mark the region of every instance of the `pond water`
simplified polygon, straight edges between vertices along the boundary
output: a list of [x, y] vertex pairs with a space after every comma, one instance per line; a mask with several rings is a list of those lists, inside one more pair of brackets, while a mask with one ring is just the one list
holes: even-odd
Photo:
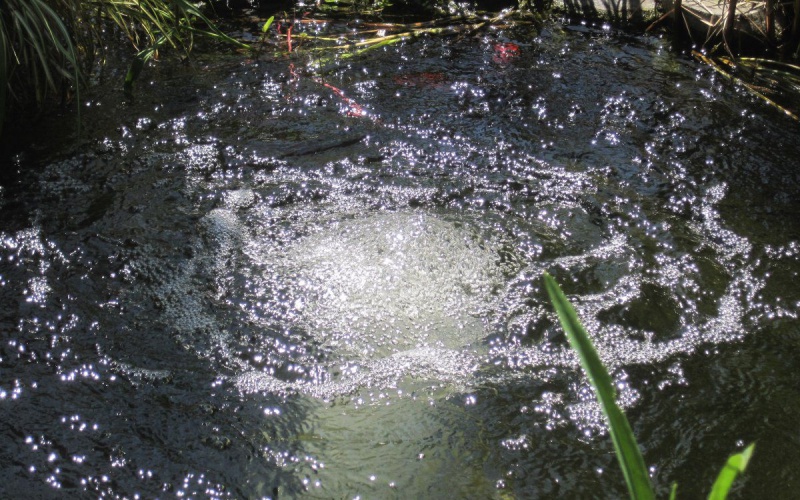
[[191, 67], [166, 62], [148, 69], [134, 104], [124, 103], [116, 87], [100, 87], [85, 97], [83, 143], [58, 142], [45, 124], [29, 149], [9, 158], [0, 189], [0, 464], [0, 489], [5, 497], [414, 498], [619, 498], [627, 496], [600, 410], [543, 292], [541, 272], [552, 272], [576, 306], [614, 379], [661, 496], [677, 481], [684, 499], [704, 495], [729, 454], [756, 440], [756, 455], [738, 489], [743, 498], [789, 498], [800, 486], [800, 403], [799, 174], [800, 140], [798, 125], [652, 38], [632, 38], [605, 29], [554, 23], [447, 38], [424, 38], [356, 58], [316, 79], [299, 70], [304, 57], [291, 60], [197, 53]]

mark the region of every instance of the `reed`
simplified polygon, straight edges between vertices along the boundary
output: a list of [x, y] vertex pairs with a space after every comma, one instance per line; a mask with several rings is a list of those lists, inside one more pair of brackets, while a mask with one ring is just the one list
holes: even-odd
[[[587, 375], [606, 418], [618, 461], [623, 472], [631, 499], [636, 500], [653, 499], [655, 497], [646, 467], [637, 442], [625, 415], [616, 403], [616, 395], [610, 375], [600, 359], [590, 338], [579, 319], [575, 310], [553, 278], [547, 273], [543, 273], [544, 285], [571, 346], [578, 354], [583, 368]], [[754, 444], [750, 444], [743, 452], [732, 455], [727, 461], [716, 480], [709, 495], [709, 500], [724, 500], [737, 476], [744, 472], [754, 450]], [[675, 499], [677, 495], [677, 485], [673, 484], [670, 499]]]

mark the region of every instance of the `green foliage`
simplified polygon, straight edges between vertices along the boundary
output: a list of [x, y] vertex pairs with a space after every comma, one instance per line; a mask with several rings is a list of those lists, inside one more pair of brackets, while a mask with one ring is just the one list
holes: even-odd
[[134, 81], [149, 60], [156, 56], [160, 48], [167, 46], [187, 52], [192, 48], [194, 35], [199, 34], [228, 42], [243, 47], [248, 47], [220, 32], [195, 4], [188, 0], [1, 0], [0, 5], [0, 127], [10, 103], [43, 105], [49, 96], [62, 94], [71, 86], [77, 91], [84, 72], [90, 65], [81, 63], [93, 60], [99, 47], [103, 47], [105, 34], [111, 26], [125, 35], [137, 53], [125, 81], [126, 92], [130, 92]]
[[[553, 278], [548, 273], [544, 273], [544, 284], [550, 299], [571, 345], [577, 352], [608, 422], [618, 461], [625, 477], [629, 493], [632, 499], [653, 499], [654, 495], [641, 453], [626, 417], [616, 403], [616, 397], [611, 378], [599, 357], [575, 310]], [[709, 500], [725, 500], [733, 482], [738, 475], [744, 472], [756, 445], [750, 444], [743, 452], [732, 455], [722, 469], [709, 494]], [[677, 499], [677, 484], [672, 484], [669, 500]]]
[[5, 0], [0, 6], [0, 91], [0, 123], [2, 121], [9, 98], [17, 101], [43, 103], [48, 95], [60, 95], [66, 83], [77, 83], [80, 74], [77, 56], [70, 32], [65, 21], [71, 11], [69, 0]]
[[167, 37], [162, 36], [150, 47], [139, 52], [134, 58], [129, 68], [124, 81], [124, 87], [123, 85], [125, 96], [129, 99], [133, 99], [133, 89], [134, 83], [138, 78], [145, 66], [147, 62], [151, 60], [156, 54], [161, 45], [167, 42]]
[[[187, 0], [86, 0], [82, 3], [90, 11], [98, 11], [102, 18], [109, 20], [121, 30], [131, 42], [134, 48], [140, 52], [157, 45], [160, 46], [166, 44], [175, 48], [187, 50], [191, 49], [194, 34], [202, 34], [227, 41], [242, 46], [246, 46], [228, 37], [217, 29], [195, 4]], [[198, 21], [206, 26], [206, 30], [198, 28]]]
[[552, 302], [571, 345], [578, 353], [583, 367], [587, 374], [609, 423], [610, 432], [620, 466], [623, 472], [632, 499], [653, 499], [654, 496], [645, 464], [628, 421], [616, 403], [616, 395], [611, 378], [596, 352], [588, 335], [579, 320], [576, 312], [552, 277], [545, 272], [544, 277], [545, 287]]
[[[120, 29], [130, 41], [137, 52], [126, 75], [124, 86], [126, 96], [132, 99], [134, 82], [138, 77], [148, 61], [157, 57], [159, 50], [164, 46], [189, 52], [193, 45], [193, 35], [198, 34], [225, 41], [244, 48], [248, 46], [229, 37], [217, 29], [214, 25], [199, 9], [196, 5], [187, 0], [88, 0], [87, 4]], [[207, 29], [198, 29], [198, 22], [203, 24]]]
[[267, 32], [273, 23], [275, 18], [274, 14], [265, 22], [262, 28], [262, 33], [267, 33]]
[[743, 452], [732, 455], [727, 461], [717, 478], [709, 495], [709, 500], [725, 500], [731, 486], [738, 475], [744, 472], [755, 448], [755, 444], [751, 443]]

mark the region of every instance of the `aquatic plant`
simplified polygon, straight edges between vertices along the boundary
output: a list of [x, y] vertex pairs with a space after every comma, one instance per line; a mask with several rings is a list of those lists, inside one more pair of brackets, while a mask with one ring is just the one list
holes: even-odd
[[792, 58], [797, 59], [800, 54], [800, 0], [780, 2], [770, 0], [760, 3], [736, 0], [721, 0], [717, 2], [685, 2], [681, 0], [669, 0], [664, 4], [669, 10], [651, 24], [648, 31], [668, 20], [675, 35], [679, 38], [687, 38], [693, 41], [691, 45], [716, 52], [720, 49], [732, 55], [736, 50], [764, 49], [778, 49], [781, 58]]
[[[308, 66], [318, 77], [337, 68], [339, 63], [387, 46], [409, 42], [422, 37], [436, 37], [465, 36], [496, 27], [513, 19], [516, 25], [538, 24], [541, 20], [530, 15], [524, 18], [517, 18], [518, 12], [512, 8], [501, 12], [492, 17], [480, 17], [476, 15], [441, 17], [433, 20], [409, 23], [371, 22], [359, 23], [359, 29], [349, 29], [344, 33], [320, 33], [317, 28], [326, 22], [307, 16], [300, 19], [277, 21], [274, 16], [263, 24], [259, 48], [271, 45], [273, 49], [272, 56], [276, 58], [301, 54], [309, 58]], [[277, 32], [277, 42], [267, 37], [267, 31], [274, 25]]]
[[133, 84], [148, 61], [154, 58], [162, 47], [167, 46], [181, 50], [187, 53], [192, 49], [195, 34], [224, 41], [248, 49], [247, 45], [231, 38], [219, 30], [210, 19], [206, 17], [196, 5], [187, 0], [90, 0], [87, 4], [96, 6], [103, 17], [122, 30], [137, 52], [126, 76], [124, 86], [126, 96], [132, 97]]
[[[670, 18], [672, 34], [678, 39], [691, 42], [693, 56], [699, 61], [709, 66], [724, 77], [740, 86], [759, 99], [777, 108], [794, 120], [799, 120], [800, 110], [800, 89], [797, 85], [799, 70], [791, 63], [800, 58], [800, 0], [781, 2], [767, 0], [762, 4], [732, 0], [722, 0], [715, 7], [698, 9], [699, 3], [691, 4], [687, 7], [682, 0], [668, 0], [671, 9], [650, 25], [647, 32]], [[766, 58], [742, 57], [750, 53], [768, 54]]]
[[7, 105], [10, 100], [21, 102], [33, 102], [41, 106], [48, 95], [62, 95], [66, 84], [78, 82], [80, 76], [77, 52], [65, 20], [72, 7], [69, 0], [5, 0], [0, 6], [0, 133]]
[[0, 5], [0, 128], [9, 105], [13, 103], [23, 106], [34, 104], [41, 108], [49, 97], [55, 96], [65, 101], [71, 88], [77, 93], [81, 81], [102, 49], [104, 40], [110, 32], [122, 33], [136, 53], [125, 81], [125, 90], [130, 93], [134, 81], [147, 61], [155, 57], [161, 48], [167, 46], [187, 52], [192, 48], [194, 35], [198, 34], [246, 47], [219, 31], [194, 3], [187, 0], [4, 0]]
[[[608, 423], [617, 458], [626, 481], [631, 498], [635, 500], [647, 500], [655, 497], [641, 452], [625, 415], [616, 403], [616, 395], [610, 375], [600, 359], [574, 308], [556, 282], [548, 273], [544, 273], [543, 279], [549, 297], [557, 313], [559, 320], [572, 348], [578, 353], [582, 366], [588, 377]], [[731, 455], [716, 480], [709, 496], [709, 500], [724, 500], [737, 476], [744, 472], [754, 450], [754, 444], [750, 444], [743, 452]], [[673, 484], [670, 500], [677, 497], [677, 485]]]
[[726, 56], [720, 56], [716, 57], [703, 54], [697, 51], [691, 51], [694, 57], [709, 66], [726, 79], [742, 87], [755, 97], [776, 108], [787, 116], [796, 121], [800, 121], [799, 111], [800, 101], [800, 66], [784, 62], [767, 59], [746, 57], [734, 58]]

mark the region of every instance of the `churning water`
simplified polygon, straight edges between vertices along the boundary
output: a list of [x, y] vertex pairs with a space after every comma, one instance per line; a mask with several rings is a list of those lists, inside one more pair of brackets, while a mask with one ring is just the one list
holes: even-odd
[[798, 360], [798, 158], [800, 143], [796, 124], [664, 47], [661, 40], [625, 38], [600, 30], [553, 25], [538, 32], [525, 28], [451, 39], [431, 38], [373, 53], [317, 80], [289, 69], [289, 62], [199, 55], [191, 69], [168, 66], [139, 90], [136, 105], [123, 105], [114, 91], [89, 97], [84, 116], [91, 140], [66, 152], [17, 154], [0, 190], [0, 423], [3, 496], [73, 497], [562, 498], [616, 498], [626, 495], [601, 414], [541, 287], [541, 272], [550, 271], [573, 300], [614, 378], [661, 494], [676, 480], [688, 499], [706, 492], [725, 457], [748, 441], [759, 440], [743, 495], [780, 498], [797, 489], [800, 460]]

